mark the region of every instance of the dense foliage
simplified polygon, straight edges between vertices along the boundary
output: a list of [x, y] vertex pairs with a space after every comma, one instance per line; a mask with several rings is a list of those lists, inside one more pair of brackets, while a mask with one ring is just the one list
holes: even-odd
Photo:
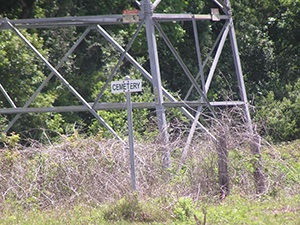
[[[239, 47], [249, 100], [253, 106], [252, 115], [261, 133], [275, 141], [297, 139], [300, 134], [300, 102], [299, 56], [300, 46], [300, 2], [288, 0], [266, 0], [250, 1], [232, 0], [231, 2]], [[59, 71], [87, 101], [93, 102], [113, 69], [120, 55], [97, 32], [90, 32]], [[31, 52], [26, 50], [25, 44], [11, 31], [1, 30], [0, 37], [0, 82], [18, 106], [24, 105], [30, 96], [50, 72]], [[124, 9], [137, 7], [134, 1], [56, 0], [16, 0], [3, 2], [0, 6], [0, 17], [11, 19], [114, 14], [121, 14]], [[31, 138], [55, 137], [55, 133], [68, 133], [80, 128], [83, 132], [90, 133], [105, 132], [89, 113], [47, 113], [36, 115], [25, 115], [10, 130]], [[55, 66], [81, 34], [84, 28], [74, 28], [40, 29], [21, 30], [33, 45]], [[194, 45], [193, 28], [190, 23], [162, 24], [163, 29], [184, 59], [191, 72], [196, 75], [198, 68]], [[158, 40], [162, 76], [166, 87], [184, 98], [190, 85], [169, 51], [162, 41]], [[226, 44], [211, 92], [207, 94], [210, 99], [218, 99], [231, 98], [238, 93], [234, 82], [230, 83], [222, 82], [224, 77], [230, 81], [235, 75], [230, 56], [229, 44]], [[52, 78], [39, 96], [30, 106], [35, 107], [46, 106], [77, 105], [81, 103], [56, 79]], [[209, 13], [211, 7], [218, 7], [212, 1], [202, 0], [162, 0], [156, 12], [176, 12]], [[216, 23], [204, 22], [198, 24], [201, 48], [205, 57], [208, 53], [222, 25]], [[146, 68], [150, 68], [143, 30], [134, 43], [130, 52]], [[106, 26], [105, 29], [125, 47], [135, 30], [135, 25], [125, 26]], [[126, 131], [126, 112], [98, 112], [116, 130], [121, 133]], [[135, 114], [137, 118], [136, 131], [140, 134], [148, 134], [152, 127], [146, 126], [153, 113], [149, 110], [137, 110]], [[125, 60], [117, 74], [117, 79], [129, 75], [134, 78], [140, 78], [141, 74]], [[120, 102], [124, 100], [124, 96], [112, 95], [106, 91], [100, 101]], [[153, 96], [145, 92], [133, 97], [138, 101], [153, 101]], [[14, 117], [1, 115], [0, 126], [4, 127]], [[9, 104], [1, 94], [0, 106], [6, 108]], [[223, 87], [232, 92], [223, 92]], [[150, 93], [151, 87], [145, 84]], [[170, 113], [176, 116], [176, 111]]]

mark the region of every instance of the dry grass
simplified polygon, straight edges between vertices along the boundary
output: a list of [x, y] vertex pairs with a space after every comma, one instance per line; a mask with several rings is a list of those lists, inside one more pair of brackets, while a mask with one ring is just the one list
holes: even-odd
[[[33, 141], [30, 147], [14, 146], [6, 146], [0, 150], [0, 185], [1, 201], [14, 202], [25, 207], [30, 207], [34, 206], [44, 208], [71, 205], [79, 203], [83, 203], [91, 205], [112, 202], [132, 193], [130, 173], [129, 152], [128, 147], [118, 141], [93, 138], [82, 138], [77, 135], [67, 137], [63, 135], [58, 143], [45, 146]], [[170, 149], [172, 164], [166, 171], [161, 164], [162, 146], [156, 141], [146, 142], [136, 141], [135, 146], [135, 156], [138, 194], [141, 198], [157, 198], [177, 200], [181, 197], [189, 197], [195, 201], [206, 199], [218, 201], [219, 195], [217, 155], [214, 143], [208, 135], [199, 132], [194, 138], [193, 142], [188, 150], [186, 161], [179, 172], [178, 168], [186, 138], [182, 135], [172, 138], [173, 142], [167, 147]], [[250, 152], [249, 141], [249, 136], [243, 127], [228, 128], [232, 125], [228, 120], [224, 124], [229, 152], [229, 161], [230, 185], [232, 192], [250, 196], [256, 196], [253, 178], [253, 158]], [[283, 191], [292, 194], [297, 193], [299, 189], [299, 169], [293, 164], [287, 163], [276, 149], [263, 142], [263, 160], [267, 184], [267, 188], [264, 194], [270, 194], [275, 195]]]

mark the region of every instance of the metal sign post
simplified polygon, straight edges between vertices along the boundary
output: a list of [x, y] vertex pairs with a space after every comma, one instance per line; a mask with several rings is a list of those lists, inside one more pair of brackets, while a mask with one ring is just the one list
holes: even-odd
[[127, 113], [128, 125], [129, 146], [130, 154], [130, 160], [131, 176], [132, 186], [133, 190], [136, 190], [136, 175], [135, 170], [134, 149], [133, 129], [132, 114], [132, 107], [131, 96], [131, 92], [140, 92], [142, 89], [142, 80], [130, 80], [130, 76], [126, 76], [124, 81], [115, 81], [111, 83], [111, 89], [112, 93], [122, 93], [126, 92]]

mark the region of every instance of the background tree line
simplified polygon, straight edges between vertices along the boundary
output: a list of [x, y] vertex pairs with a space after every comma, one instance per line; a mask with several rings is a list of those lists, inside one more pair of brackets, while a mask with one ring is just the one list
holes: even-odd
[[[251, 1], [231, 0], [239, 48], [249, 101], [253, 104], [252, 116], [261, 134], [275, 141], [299, 139], [300, 131], [300, 83], [299, 74], [300, 62], [299, 58], [300, 44], [300, 2], [289, 0], [263, 0]], [[97, 33], [91, 31], [60, 71], [87, 101], [93, 101], [97, 95], [117, 61], [119, 54]], [[23, 106], [49, 72], [11, 30], [1, 30], [0, 35], [0, 79], [2, 84], [13, 98], [17, 106]], [[124, 9], [136, 8], [134, 1], [58, 0], [22, 0], [2, 1], [0, 5], [0, 17], [12, 19], [94, 15], [121, 14]], [[46, 113], [24, 115], [14, 126], [12, 130], [27, 137], [40, 139], [46, 130], [51, 137], [58, 133], [67, 133], [78, 128], [87, 134], [106, 133], [89, 113]], [[56, 65], [84, 30], [82, 27], [71, 28], [35, 29], [21, 30], [26, 36], [52, 64]], [[193, 74], [197, 73], [197, 60], [194, 52], [190, 50], [194, 45], [193, 28], [190, 23], [162, 24], [164, 30], [181, 55], [185, 57], [187, 65]], [[189, 89], [190, 85], [163, 42], [158, 42], [162, 77], [166, 87], [183, 98]], [[235, 75], [230, 56], [230, 47], [227, 43], [222, 54], [212, 89], [208, 94], [209, 99], [219, 100], [236, 96], [238, 92], [235, 83], [225, 84], [222, 79], [232, 80]], [[81, 103], [57, 80], [52, 78], [47, 86], [32, 104], [33, 107], [43, 106], [76, 105]], [[163, 0], [157, 9], [157, 12], [170, 12], [209, 13], [211, 7], [218, 7], [210, 0]], [[200, 44], [204, 57], [208, 53], [223, 24], [206, 21], [197, 24], [200, 37]], [[98, 113], [120, 133], [126, 132], [126, 111], [102, 111]], [[134, 32], [137, 25], [105, 26], [105, 29], [120, 43], [125, 45]], [[149, 70], [147, 47], [144, 35], [140, 34], [129, 52]], [[137, 134], [144, 134], [152, 131], [148, 124], [154, 114], [151, 110], [137, 110], [135, 124]], [[140, 77], [139, 72], [124, 60], [118, 75], [123, 76]], [[113, 95], [107, 90], [100, 101], [125, 101], [125, 96]], [[153, 100], [152, 95], [144, 93], [143, 95], [134, 95], [134, 100]], [[0, 115], [1, 128], [4, 127], [12, 116]], [[0, 107], [9, 107], [8, 103], [1, 94]], [[176, 111], [171, 111], [173, 118], [177, 116]], [[221, 92], [225, 87], [231, 92]], [[147, 85], [146, 89], [150, 91], [151, 87]]]

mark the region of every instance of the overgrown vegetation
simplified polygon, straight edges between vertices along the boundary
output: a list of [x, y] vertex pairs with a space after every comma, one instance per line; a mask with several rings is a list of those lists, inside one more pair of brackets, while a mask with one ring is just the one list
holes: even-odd
[[172, 165], [167, 171], [161, 167], [161, 146], [155, 141], [136, 142], [135, 146], [136, 156], [137, 192], [132, 192], [131, 185], [128, 148], [118, 141], [101, 139], [96, 137], [90, 138], [84, 138], [75, 133], [69, 136], [62, 136], [60, 141], [46, 146], [33, 141], [30, 147], [24, 147], [18, 144], [17, 137], [8, 137], [6, 144], [0, 153], [0, 175], [1, 209], [0, 224], [46, 224], [50, 223], [61, 224], [65, 223], [74, 224], [82, 223], [91, 224], [206, 224], [235, 224], [255, 224], [254, 219], [262, 224], [295, 224], [299, 219], [300, 195], [299, 190], [300, 182], [299, 141], [284, 144], [273, 147], [265, 141], [262, 144], [263, 167], [267, 183], [266, 191], [260, 195], [256, 194], [254, 185], [252, 156], [248, 144], [248, 139], [236, 130], [228, 133], [229, 165], [231, 195], [221, 201], [218, 179], [217, 153], [213, 142], [203, 134], [197, 136], [189, 150], [186, 162], [179, 172], [178, 168], [185, 139], [182, 137], [170, 144], [172, 160]]

